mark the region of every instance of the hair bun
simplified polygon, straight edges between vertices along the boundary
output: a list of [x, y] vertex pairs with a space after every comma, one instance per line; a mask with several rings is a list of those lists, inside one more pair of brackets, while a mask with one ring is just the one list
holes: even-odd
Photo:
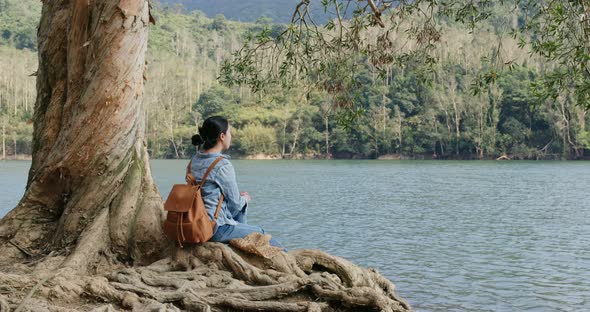
[[191, 140], [193, 145], [198, 146], [202, 145], [204, 142], [203, 138], [198, 134], [193, 136], [192, 136]]

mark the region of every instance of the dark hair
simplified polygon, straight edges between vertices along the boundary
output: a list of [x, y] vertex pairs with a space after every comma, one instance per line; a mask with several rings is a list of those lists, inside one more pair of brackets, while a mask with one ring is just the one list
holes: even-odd
[[217, 140], [222, 133], [226, 133], [229, 127], [229, 123], [227, 119], [221, 116], [213, 116], [206, 119], [203, 123], [202, 127], [199, 128], [199, 134], [194, 135], [192, 138], [192, 144], [196, 146], [204, 145], [203, 146], [204, 149], [209, 149], [217, 144]]

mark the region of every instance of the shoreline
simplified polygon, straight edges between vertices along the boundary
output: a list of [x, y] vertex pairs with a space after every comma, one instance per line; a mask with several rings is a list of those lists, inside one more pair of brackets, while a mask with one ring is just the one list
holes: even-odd
[[[344, 158], [322, 159], [284, 159], [278, 158], [258, 159], [238, 157], [232, 157], [231, 160], [241, 160], [264, 161], [289, 160], [300, 161], [319, 160], [332, 161], [355, 160], [374, 160], [386, 162], [387, 161], [398, 161], [402, 162], [407, 161], [474, 161], [472, 162], [481, 161], [490, 161], [507, 162], [503, 159], [495, 159], [491, 158], [479, 159], [427, 159], [415, 158], [393, 159], [362, 158]], [[590, 161], [590, 158], [584, 158], [580, 159], [507, 159], [515, 162], [528, 161], [552, 161], [557, 162], [566, 161], [579, 162]], [[0, 158], [0, 162], [9, 161], [21, 162], [22, 161], [32, 161], [32, 158], [20, 158], [16, 159], [8, 158], [4, 159]], [[190, 160], [190, 158], [150, 158], [150, 160]]]
[[16, 157], [12, 156], [8, 156], [4, 158], [5, 157], [0, 157], [0, 161], [32, 161], [32, 155], [17, 155]]
[[[328, 154], [319, 154], [309, 153], [307, 154], [284, 155], [276, 154], [230, 155], [232, 159], [237, 160], [368, 160], [391, 161], [424, 160], [436, 160], [451, 161], [455, 160], [464, 161], [492, 161], [490, 160], [500, 161], [586, 161], [590, 160], [590, 155], [586, 155], [576, 158], [563, 158], [558, 155], [552, 155], [542, 158], [529, 158], [516, 155], [503, 154], [499, 156], [479, 158], [474, 155], [462, 155], [450, 157], [439, 157], [430, 154], [426, 155], [418, 155], [410, 156], [398, 154], [388, 154], [370, 157], [371, 156], [357, 155], [350, 153], [336, 155]], [[10, 155], [4, 158], [0, 156], [0, 161], [32, 161], [32, 155], [21, 155], [16, 156]], [[175, 158], [150, 158], [150, 160], [175, 160]], [[179, 160], [190, 159], [188, 158], [180, 158]]]

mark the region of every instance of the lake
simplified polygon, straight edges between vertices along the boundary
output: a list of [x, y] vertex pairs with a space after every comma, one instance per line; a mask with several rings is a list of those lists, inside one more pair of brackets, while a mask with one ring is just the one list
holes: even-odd
[[[578, 311], [590, 309], [590, 162], [455, 161], [257, 161], [233, 160], [241, 191], [248, 191], [252, 197], [249, 213], [249, 222], [263, 227], [290, 249], [305, 248], [319, 249], [348, 259], [360, 265], [375, 268], [395, 283], [398, 291], [418, 311]], [[23, 191], [30, 162], [0, 161], [0, 217], [16, 205]], [[162, 194], [167, 195], [173, 183], [183, 183], [186, 161], [152, 160], [153, 174]]]

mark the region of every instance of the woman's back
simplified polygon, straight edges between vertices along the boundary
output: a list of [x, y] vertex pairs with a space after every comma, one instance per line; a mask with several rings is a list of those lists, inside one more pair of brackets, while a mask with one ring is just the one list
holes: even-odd
[[[210, 218], [216, 221], [215, 231], [211, 241], [222, 242], [226, 243], [233, 239], [245, 237], [254, 232], [265, 234], [264, 228], [247, 224], [247, 210], [250, 197], [248, 193], [240, 193], [238, 187], [234, 169], [227, 155], [221, 153], [228, 150], [231, 144], [231, 130], [228, 120], [220, 116], [214, 116], [206, 119], [199, 129], [199, 133], [192, 138], [193, 146], [202, 147], [203, 153], [198, 153], [193, 157], [190, 170], [195, 179], [200, 182], [210, 165], [217, 159], [221, 157], [221, 159], [210, 172], [202, 186], [201, 194]], [[222, 193], [223, 199], [219, 217], [215, 220], [214, 215]], [[269, 244], [283, 248], [281, 244], [272, 237]]]
[[233, 225], [237, 224], [236, 216], [240, 210], [244, 210], [247, 205], [246, 201], [240, 195], [237, 185], [234, 169], [226, 154], [212, 152], [214, 153], [198, 153], [193, 157], [191, 165], [191, 171], [197, 182], [200, 183], [208, 168], [218, 157], [223, 157], [211, 171], [202, 187], [201, 193], [207, 209], [208, 214], [212, 219], [221, 194], [223, 193], [225, 198], [221, 207], [221, 211], [217, 220], [217, 225], [224, 225], [226, 224]]

